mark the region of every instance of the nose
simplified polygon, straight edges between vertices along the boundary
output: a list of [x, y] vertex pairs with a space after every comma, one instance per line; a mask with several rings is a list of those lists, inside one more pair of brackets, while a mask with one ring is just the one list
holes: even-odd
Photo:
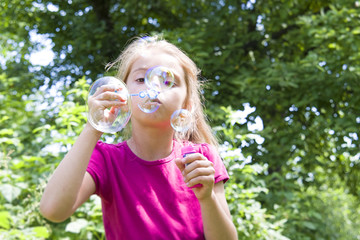
[[160, 92], [155, 90], [156, 89], [149, 89], [147, 92], [148, 97], [152, 100], [156, 99], [158, 96]]
[[155, 75], [153, 75], [150, 81], [151, 83], [151, 89], [156, 90], [154, 91], [160, 92], [162, 87], [161, 82], [162, 84], [161, 76]]

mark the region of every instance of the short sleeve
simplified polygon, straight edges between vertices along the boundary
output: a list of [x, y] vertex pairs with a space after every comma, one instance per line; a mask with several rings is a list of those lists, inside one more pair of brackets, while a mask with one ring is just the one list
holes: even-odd
[[95, 183], [96, 187], [95, 195], [96, 194], [100, 196], [103, 195], [100, 193], [104, 192], [104, 186], [106, 186], [107, 176], [105, 167], [105, 163], [104, 150], [105, 152], [104, 146], [104, 142], [103, 144], [100, 140], [96, 145], [91, 156], [88, 166], [86, 171], [91, 175]]
[[207, 144], [202, 144], [201, 148], [201, 152], [207, 159], [213, 163], [215, 171], [215, 183], [222, 181], [225, 183], [229, 178], [229, 176], [221, 158], [218, 152], [214, 146]]

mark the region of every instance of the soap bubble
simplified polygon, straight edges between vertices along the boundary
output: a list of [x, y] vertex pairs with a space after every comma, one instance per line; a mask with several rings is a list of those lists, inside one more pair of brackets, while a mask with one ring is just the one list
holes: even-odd
[[[131, 115], [131, 105], [130, 96], [126, 87], [124, 83], [120, 80], [114, 77], [106, 76], [108, 77], [103, 77], [97, 80], [91, 85], [88, 97], [88, 104], [90, 99], [90, 98], [94, 97], [105, 105], [110, 105], [109, 107], [105, 107], [99, 108], [94, 106], [91, 110], [89, 107], [88, 119], [89, 123], [96, 129], [101, 132], [112, 133], [118, 132], [124, 128], [129, 120]], [[109, 95], [108, 92], [113, 93], [117, 93], [121, 95], [124, 99], [127, 99], [124, 105], [120, 107], [111, 106], [111, 101], [113, 101]]]
[[131, 96], [140, 96], [141, 100], [138, 106], [143, 112], [148, 113], [153, 113], [158, 109], [160, 105], [157, 98], [160, 93], [169, 89], [174, 85], [174, 76], [171, 70], [162, 66], [158, 66], [148, 69], [145, 75], [145, 84], [147, 85], [148, 89], [144, 91], [139, 92], [139, 94], [131, 94]]
[[160, 106], [158, 100], [157, 101], [158, 92], [152, 89], [149, 89], [142, 91], [137, 94], [130, 94], [130, 96], [137, 96], [141, 98], [140, 103], [138, 103], [138, 106], [143, 112], [148, 113], [152, 113], [156, 111], [159, 107]]
[[148, 87], [160, 93], [161, 92], [169, 89], [174, 85], [175, 79], [174, 81], [174, 76], [171, 70], [165, 67], [161, 66], [157, 66], [157, 67], [150, 68], [146, 73], [145, 78], [145, 82]]
[[172, 114], [170, 122], [174, 130], [178, 132], [186, 132], [191, 126], [193, 121], [192, 120], [192, 115], [188, 110], [184, 109], [180, 109], [178, 110], [177, 110]]
[[[91, 101], [94, 105], [91, 109], [89, 108], [88, 119], [91, 125], [96, 129], [102, 132], [111, 133], [117, 132], [124, 128], [129, 120], [131, 115], [131, 104], [130, 97], [138, 96], [140, 99], [138, 106], [144, 113], [153, 113], [160, 107], [160, 103], [158, 99], [158, 95], [172, 87], [175, 82], [174, 75], [170, 69], [162, 66], [159, 66], [148, 69], [145, 75], [145, 83], [148, 89], [141, 91], [138, 93], [129, 94], [125, 84], [120, 80], [113, 77], [104, 77], [97, 80], [94, 83], [90, 88], [88, 99], [89, 106]], [[180, 110], [177, 117], [173, 114], [172, 125], [176, 131], [185, 132], [189, 127], [183, 125], [187, 115], [186, 110]], [[120, 94], [122, 98], [128, 100], [121, 106], [115, 106], [114, 101], [120, 101], [113, 98], [117, 97], [115, 94]], [[94, 107], [99, 105], [102, 107]]]
[[160, 106], [159, 102], [155, 99], [151, 99], [148, 95], [138, 104], [138, 106], [143, 112], [148, 113], [152, 113], [156, 111], [159, 107]]

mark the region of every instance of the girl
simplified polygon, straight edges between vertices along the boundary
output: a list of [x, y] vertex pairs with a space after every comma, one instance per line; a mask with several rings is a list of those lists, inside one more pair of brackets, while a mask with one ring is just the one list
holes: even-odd
[[[216, 149], [216, 142], [205, 119], [200, 99], [200, 87], [197, 77], [199, 73], [193, 61], [178, 48], [164, 40], [148, 37], [135, 40], [126, 48], [115, 62], [108, 66], [118, 66], [118, 78], [124, 80], [130, 93], [137, 93], [146, 89], [144, 77], [147, 70], [155, 66], [164, 66], [171, 70], [175, 77], [175, 84], [171, 89], [159, 94], [154, 103], [159, 105], [158, 111], [150, 114], [142, 112], [138, 107], [139, 98], [133, 97], [131, 101], [132, 112], [131, 121], [131, 136], [128, 140], [118, 144], [108, 144], [98, 141], [103, 134], [87, 123], [72, 148], [60, 163], [48, 183], [41, 200], [40, 209], [43, 216], [54, 222], [61, 222], [73, 214], [77, 208], [93, 194], [99, 195], [102, 201], [103, 221], [107, 239], [217, 239], [237, 239], [237, 234], [230, 215], [224, 192], [224, 183], [229, 177]], [[109, 107], [120, 108], [126, 104], [127, 99], [114, 91], [103, 89], [102, 93], [89, 98], [89, 109], [105, 109]], [[170, 122], [171, 113], [179, 109], [187, 109], [194, 113], [195, 123], [185, 136], [178, 135], [172, 128]], [[197, 152], [183, 157], [180, 148], [191, 144]]]

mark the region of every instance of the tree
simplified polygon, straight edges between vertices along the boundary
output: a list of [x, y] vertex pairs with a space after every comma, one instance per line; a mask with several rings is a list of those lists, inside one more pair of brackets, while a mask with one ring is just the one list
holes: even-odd
[[[159, 1], [145, 2], [81, 0], [58, 1], [38, 0], [34, 1], [2, 1], [0, 10], [3, 21], [0, 39], [6, 63], [0, 66], [4, 72], [1, 83], [4, 96], [10, 91], [11, 95], [1, 99], [5, 107], [16, 111], [2, 111], [3, 119], [16, 119], [15, 113], [25, 108], [27, 104], [39, 103], [42, 95], [36, 90], [45, 82], [50, 86], [58, 82], [62, 87], [61, 101], [74, 102], [68, 109], [50, 104], [39, 113], [35, 108], [24, 115], [29, 121], [18, 119], [17, 124], [10, 125], [10, 120], [0, 121], [3, 136], [9, 138], [11, 130], [21, 136], [20, 142], [25, 146], [16, 156], [35, 156], [52, 140], [51, 135], [56, 133], [65, 151], [67, 146], [85, 118], [77, 122], [70, 113], [81, 116], [80, 112], [84, 110], [85, 99], [69, 88], [83, 89], [85, 82], [83, 75], [90, 82], [104, 74], [104, 65], [116, 58], [130, 38], [143, 34], [160, 34], [186, 51], [202, 70], [202, 77], [208, 79], [204, 93], [208, 115], [222, 143], [224, 158], [232, 178], [227, 186], [227, 194], [240, 235], [250, 239], [280, 238], [282, 234], [292, 239], [356, 239], [359, 235], [359, 222], [355, 219], [359, 211], [360, 181], [359, 138], [357, 131], [359, 124], [359, 69], [359, 16], [359, 1], [299, 1], [295, 0], [217, 1]], [[31, 30], [52, 38], [55, 59], [51, 65], [33, 72], [29, 61], [29, 53], [40, 47], [30, 42], [28, 34]], [[253, 111], [244, 117], [239, 113], [248, 105]], [[31, 133], [42, 138], [41, 144], [35, 142]], [[260, 121], [262, 125], [255, 130], [249, 126]], [[46, 157], [53, 165], [60, 157]], [[23, 9], [16, 19], [12, 18], [19, 9]], [[65, 118], [59, 118], [59, 114], [67, 114]], [[15, 108], [13, 101], [20, 101]], [[334, 209], [342, 213], [337, 216]], [[338, 220], [327, 221], [331, 217]]]

